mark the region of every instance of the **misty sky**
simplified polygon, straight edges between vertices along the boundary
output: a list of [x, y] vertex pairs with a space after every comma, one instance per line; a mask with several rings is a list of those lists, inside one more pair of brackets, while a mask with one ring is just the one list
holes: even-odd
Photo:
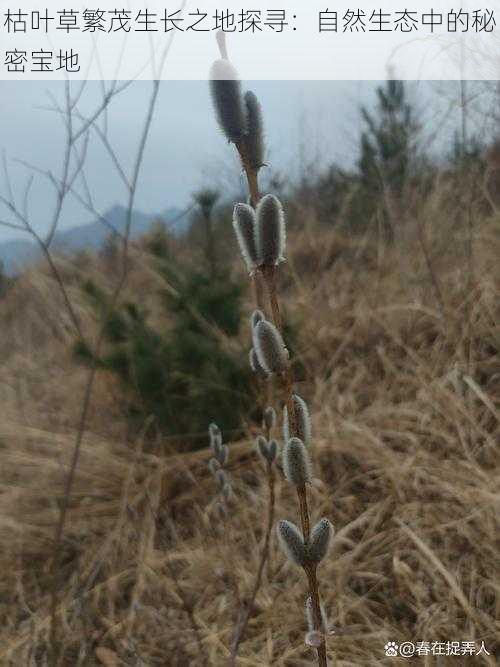
[[[159, 212], [171, 206], [186, 207], [193, 191], [206, 186], [216, 186], [229, 191], [238, 186], [238, 172], [233, 147], [227, 144], [216, 126], [206, 81], [181, 82], [163, 81], [139, 183], [136, 208], [149, 213]], [[349, 165], [355, 162], [361, 124], [359, 110], [361, 104], [372, 106], [375, 100], [375, 82], [362, 82], [260, 81], [247, 84], [260, 98], [264, 110], [269, 160], [271, 167], [290, 179], [298, 175], [304, 160]], [[28, 162], [57, 176], [61, 174], [64, 144], [64, 129], [56, 114], [41, 108], [51, 104], [49, 93], [62, 100], [65, 87], [57, 82], [4, 82], [0, 84], [3, 111], [0, 138], [0, 147], [8, 160], [14, 194], [20, 198], [29, 173], [16, 160]], [[150, 82], [137, 82], [115, 99], [109, 111], [109, 137], [125, 167], [130, 168], [137, 144], [151, 87]], [[113, 205], [126, 203], [124, 189], [111, 162], [95, 134], [91, 137], [86, 165], [86, 173], [96, 208], [103, 213]], [[29, 212], [40, 233], [47, 228], [49, 216], [54, 206], [54, 193], [42, 176], [36, 176], [31, 190]], [[95, 218], [69, 195], [59, 224], [61, 229], [91, 221]], [[100, 97], [100, 82], [90, 82], [79, 107], [84, 112], [95, 107]], [[0, 241], [19, 236], [17, 232], [0, 227]], [[0, 177], [0, 192], [6, 193], [6, 181], [2, 170]], [[8, 213], [0, 204], [0, 219], [10, 220]]]

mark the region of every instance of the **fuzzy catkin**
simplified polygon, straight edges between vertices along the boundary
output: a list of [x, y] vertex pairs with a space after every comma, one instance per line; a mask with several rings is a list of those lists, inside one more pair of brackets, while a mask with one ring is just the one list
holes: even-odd
[[262, 113], [260, 104], [256, 96], [252, 91], [245, 92], [244, 103], [246, 108], [247, 130], [245, 141], [247, 156], [250, 166], [255, 170], [260, 169], [264, 164], [264, 142]]
[[283, 453], [283, 466], [286, 479], [291, 483], [297, 486], [303, 486], [311, 480], [311, 465], [307, 449], [301, 440], [294, 437], [289, 440], [286, 444]]
[[331, 542], [334, 530], [330, 521], [326, 518], [322, 518], [314, 527], [311, 532], [308, 550], [308, 559], [314, 563], [318, 563], [327, 555]]
[[222, 440], [221, 436], [213, 436], [211, 444], [212, 448], [215, 458], [220, 462], [222, 455]]
[[257, 449], [259, 453], [263, 458], [267, 459], [268, 457], [268, 445], [265, 437], [261, 435], [257, 437], [256, 443]]
[[215, 449], [214, 448], [214, 453], [215, 457], [222, 467], [226, 465], [228, 460], [229, 454], [229, 450], [227, 445], [220, 445]]
[[228, 482], [223, 486], [222, 490], [222, 494], [224, 498], [226, 501], [230, 501], [234, 498], [234, 494], [233, 489], [230, 483]]
[[216, 472], [221, 469], [221, 465], [217, 459], [213, 458], [211, 458], [208, 465], [210, 471], [215, 477]]
[[283, 209], [279, 200], [273, 195], [270, 194], [263, 197], [258, 204], [256, 212], [256, 244], [259, 266], [275, 266], [284, 260], [284, 256], [286, 239], [285, 218]]
[[265, 320], [265, 317], [262, 311], [258, 309], [257, 309], [255, 310], [254, 310], [251, 316], [250, 320], [252, 331], [256, 326], [259, 322]]
[[267, 407], [264, 412], [263, 417], [263, 424], [269, 433], [274, 427], [276, 423], [276, 413], [273, 407]]
[[268, 443], [268, 459], [269, 463], [273, 463], [276, 459], [279, 451], [278, 442], [274, 439]]
[[284, 441], [286, 442], [293, 436], [295, 436], [302, 440], [305, 445], [309, 445], [311, 438], [311, 422], [308, 407], [304, 400], [296, 394], [294, 394], [293, 399], [295, 415], [296, 429], [296, 433], [290, 433], [288, 410], [286, 406], [284, 407], [283, 414], [283, 433]]
[[269, 374], [276, 373], [280, 373], [286, 370], [288, 363], [288, 352], [285, 346], [281, 335], [275, 326], [270, 322], [263, 320], [258, 323], [254, 329], [254, 343], [255, 349], [259, 363], [264, 370]]
[[259, 362], [255, 348], [251, 348], [249, 355], [249, 361], [252, 371], [256, 373], [260, 378], [264, 379], [268, 377], [268, 373], [263, 369]]
[[253, 208], [247, 204], [239, 203], [234, 207], [233, 216], [233, 227], [235, 232], [242, 256], [247, 266], [248, 271], [252, 273], [258, 263], [258, 257], [255, 239], [255, 214]]
[[278, 451], [278, 445], [276, 440], [271, 440], [269, 443], [264, 436], [258, 436], [256, 443], [257, 449], [260, 455], [270, 464], [272, 464], [276, 458]]
[[301, 534], [296, 525], [289, 521], [285, 520], [279, 520], [277, 527], [277, 533], [280, 544], [283, 550], [290, 561], [297, 565], [302, 566], [306, 563], [306, 554], [304, 542]]
[[[306, 599], [305, 608], [305, 613], [307, 625], [309, 631], [315, 631], [315, 626], [313, 608], [312, 598], [310, 596]], [[327, 634], [329, 631], [329, 623], [328, 619], [324, 605], [320, 602], [320, 607], [322, 627], [321, 629], [324, 634]]]
[[218, 470], [217, 470], [215, 474], [215, 478], [218, 484], [221, 491], [223, 490], [224, 486], [228, 483], [229, 479], [227, 475], [224, 470], [220, 469]]
[[246, 112], [242, 97], [241, 84], [236, 70], [227, 59], [219, 59], [214, 62], [210, 71], [210, 88], [213, 102], [218, 122], [228, 141], [238, 143], [245, 135], [247, 129], [246, 124]]
[[209, 432], [210, 438], [216, 437], [217, 436], [221, 437], [221, 433], [220, 429], [216, 423], [212, 422], [209, 426]]

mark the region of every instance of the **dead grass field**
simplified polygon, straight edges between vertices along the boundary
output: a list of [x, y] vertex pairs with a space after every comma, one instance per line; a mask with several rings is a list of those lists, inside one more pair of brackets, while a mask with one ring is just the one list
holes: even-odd
[[[395, 247], [380, 246], [368, 238], [349, 241], [310, 220], [293, 238], [283, 279], [285, 314], [297, 324], [300, 360], [305, 370], [299, 391], [310, 403], [313, 418], [315, 482], [311, 494], [315, 517], [329, 516], [337, 531], [331, 555], [319, 570], [323, 598], [335, 631], [328, 639], [329, 659], [339, 667], [406, 664], [405, 660], [383, 656], [386, 641], [483, 641], [491, 656], [414, 657], [409, 665], [497, 665], [500, 661], [500, 228], [498, 217], [475, 224], [473, 280], [467, 271], [465, 234], [452, 221], [439, 226], [440, 204], [429, 202], [427, 238], [431, 264], [444, 300], [442, 310], [416, 235], [410, 231]], [[219, 534], [207, 510], [213, 497], [213, 482], [205, 468], [209, 450], [176, 456], [176, 441], [145, 447], [139, 438], [132, 447], [124, 444], [126, 429], [121, 413], [118, 389], [109, 377], [98, 377], [65, 532], [59, 615], [66, 666], [168, 665], [172, 667], [203, 664], [185, 605], [190, 603], [212, 666], [226, 665], [240, 595], [244, 598], [252, 586], [265, 519], [266, 484], [249, 440], [229, 443], [237, 500], [223, 533]], [[2, 544], [0, 587], [0, 665], [45, 665], [49, 622], [49, 560], [57, 511], [73, 443], [86, 370], [74, 366], [69, 351], [71, 333], [55, 285], [44, 268], [27, 273], [0, 306], [2, 321], [2, 418], [0, 426], [0, 532]], [[240, 654], [240, 667], [279, 666], [296, 667], [314, 664], [314, 653], [304, 645], [303, 574], [287, 564], [273, 537], [270, 560]], [[154, 307], [153, 280], [137, 259], [128, 290], [144, 290]], [[290, 490], [279, 481], [276, 517], [297, 520]], [[93, 325], [80, 296], [70, 291], [88, 331]], [[249, 342], [241, 338], [243, 355]]]

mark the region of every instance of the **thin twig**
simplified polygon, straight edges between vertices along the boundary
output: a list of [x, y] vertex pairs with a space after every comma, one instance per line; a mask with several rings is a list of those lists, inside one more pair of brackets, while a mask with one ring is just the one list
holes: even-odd
[[245, 608], [240, 611], [240, 617], [234, 633], [229, 664], [232, 667], [236, 665], [239, 646], [242, 640], [253, 610], [256, 597], [261, 586], [264, 569], [269, 556], [271, 532], [274, 523], [275, 505], [275, 474], [271, 463], [267, 462], [268, 494], [268, 510], [266, 531], [258, 569], [253, 588], [248, 599], [245, 603]]
[[57, 663], [57, 631], [58, 581], [61, 559], [61, 544], [68, 511], [71, 493], [75, 478], [90, 405], [91, 397], [99, 359], [108, 321], [114, 309], [126, 281], [129, 267], [128, 254], [129, 239], [137, 185], [142, 162], [160, 86], [160, 81], [155, 79], [146, 115], [145, 124], [140, 139], [131, 182], [131, 188], [129, 196], [122, 253], [122, 269], [120, 277], [111, 298], [98, 335], [84, 393], [84, 398], [68, 475], [66, 481], [59, 517], [55, 531], [51, 573], [52, 579], [50, 613], [50, 640], [52, 664], [56, 667]]

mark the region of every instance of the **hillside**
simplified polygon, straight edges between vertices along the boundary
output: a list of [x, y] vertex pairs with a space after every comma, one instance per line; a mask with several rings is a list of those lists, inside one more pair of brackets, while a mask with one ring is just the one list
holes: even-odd
[[[419, 203], [424, 233], [409, 215], [394, 245], [385, 243], [372, 231], [353, 236], [293, 198], [286, 206], [291, 220], [287, 256], [280, 282], [285, 320], [295, 334], [294, 351], [300, 368], [299, 392], [310, 404], [313, 426], [314, 480], [311, 487], [315, 518], [329, 516], [337, 530], [332, 552], [320, 569], [322, 595], [334, 632], [328, 638], [328, 655], [339, 667], [400, 664], [384, 656], [385, 642], [484, 642], [490, 655], [460, 655], [453, 664], [495, 666], [500, 658], [499, 591], [500, 409], [500, 215], [476, 213], [471, 257], [469, 229], [457, 208], [461, 204], [445, 184]], [[251, 444], [259, 422], [248, 416], [243, 437], [226, 434], [236, 498], [224, 524], [213, 514], [214, 482], [207, 469], [209, 447], [182, 454], [188, 433], [150, 438], [130, 431], [124, 412], [123, 388], [111, 372], [98, 372], [71, 501], [57, 582], [51, 582], [48, 569], [57, 514], [75, 440], [88, 372], [73, 356], [74, 333], [57, 284], [45, 265], [39, 265], [24, 273], [0, 304], [2, 322], [0, 515], [3, 550], [0, 613], [0, 665], [43, 665], [47, 654], [51, 585], [60, 591], [57, 613], [62, 625], [63, 665], [214, 665], [226, 665], [240, 597], [245, 598], [253, 585], [264, 527], [267, 487], [262, 465]], [[279, 665], [293, 667], [311, 664], [311, 649], [304, 644], [304, 583], [301, 574], [285, 561], [272, 533], [270, 560], [240, 654], [240, 666]], [[145, 243], [138, 239], [131, 249], [131, 268], [123, 300], [134, 298], [147, 306], [148, 319], [160, 332], [174, 325], [163, 305], [165, 284]], [[83, 329], [91, 338], [97, 331], [96, 315], [80, 286], [90, 278], [111, 289], [115, 270], [104, 257], [92, 256], [81, 266], [62, 258], [57, 261]], [[294, 519], [290, 488], [278, 477], [276, 517]], [[246, 324], [234, 340], [222, 339], [245, 364], [250, 335]], [[232, 276], [245, 280], [234, 238], [224, 242]], [[244, 294], [244, 323], [254, 306], [250, 289]], [[188, 260], [192, 250], [180, 242], [173, 255]], [[231, 222], [224, 218], [219, 231], [226, 236]], [[439, 664], [421, 655], [414, 664]]]
[[[125, 229], [127, 214], [126, 208], [116, 205], [103, 214], [103, 220], [97, 220], [65, 230], [55, 232], [52, 246], [55, 252], [75, 253], [86, 250], [97, 250], [102, 247], [109, 235], [115, 230], [117, 234], [123, 234]], [[40, 259], [41, 254], [35, 242], [28, 237], [24, 239], [19, 239], [7, 241], [0, 243], [0, 259], [7, 274], [12, 275]], [[149, 215], [138, 211], [134, 212], [132, 217], [131, 238], [137, 238], [142, 236], [148, 231], [155, 220], [163, 221], [172, 234], [179, 233], [187, 228], [186, 218], [181, 215], [182, 211], [172, 207], [156, 215]]]

